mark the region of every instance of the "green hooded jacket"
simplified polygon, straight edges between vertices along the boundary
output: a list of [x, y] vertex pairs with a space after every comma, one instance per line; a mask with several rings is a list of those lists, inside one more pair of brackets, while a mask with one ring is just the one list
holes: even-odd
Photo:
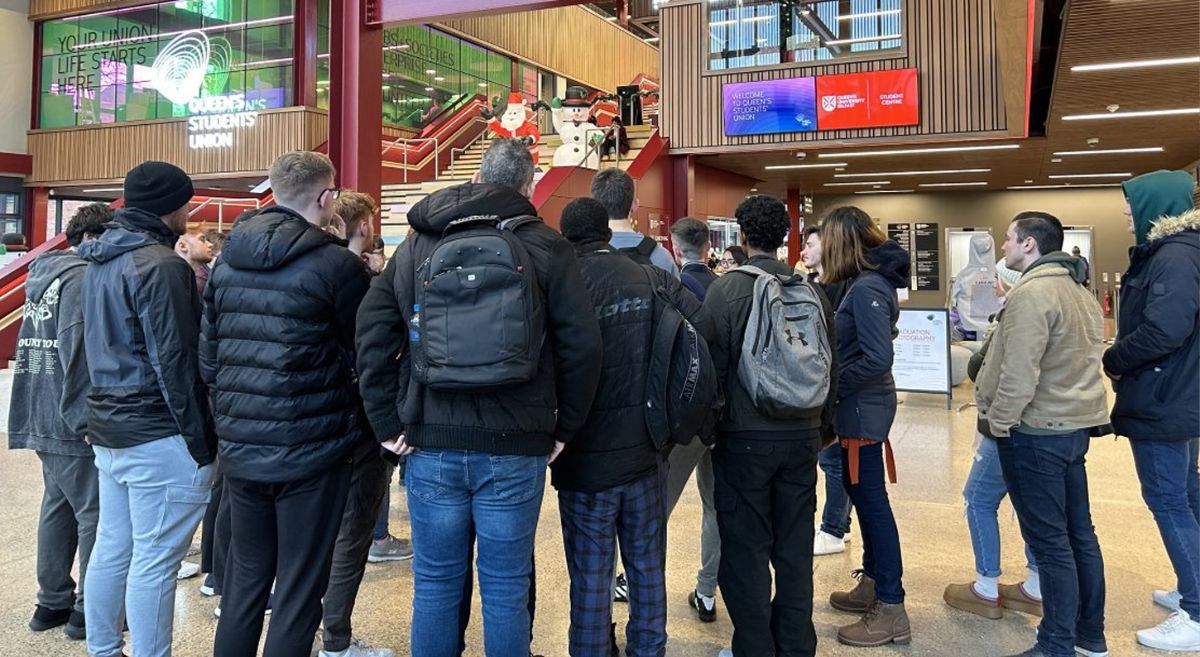
[[1193, 207], [1192, 194], [1197, 182], [1188, 173], [1180, 171], [1159, 170], [1135, 177], [1122, 183], [1122, 188], [1131, 210], [1134, 222], [1136, 245], [1144, 244], [1152, 227], [1162, 218], [1180, 215]]

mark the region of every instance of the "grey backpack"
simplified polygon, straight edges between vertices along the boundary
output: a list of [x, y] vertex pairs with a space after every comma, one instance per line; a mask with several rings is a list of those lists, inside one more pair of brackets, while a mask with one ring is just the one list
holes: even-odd
[[778, 276], [752, 266], [742, 266], [732, 271], [755, 277], [752, 307], [742, 343], [738, 371], [739, 380], [761, 413], [773, 419], [792, 419], [810, 415], [825, 404], [830, 388], [832, 356], [824, 307], [815, 286], [800, 275]]

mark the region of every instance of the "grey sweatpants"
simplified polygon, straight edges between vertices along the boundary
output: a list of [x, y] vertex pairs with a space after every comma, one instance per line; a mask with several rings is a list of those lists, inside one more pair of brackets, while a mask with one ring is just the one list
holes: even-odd
[[668, 460], [669, 468], [666, 495], [667, 512], [669, 517], [694, 471], [701, 499], [703, 512], [701, 527], [701, 567], [698, 572], [696, 589], [699, 594], [706, 596], [715, 596], [721, 551], [721, 545], [713, 499], [714, 481], [711, 450], [698, 439], [694, 439], [690, 444], [673, 448]]
[[[99, 515], [98, 475], [93, 456], [67, 456], [38, 452], [42, 467], [44, 490], [38, 525], [37, 556], [38, 604], [49, 609], [74, 609], [82, 612], [84, 608], [84, 580], [95, 540]], [[80, 575], [78, 585], [71, 575], [72, 567], [78, 551]]]

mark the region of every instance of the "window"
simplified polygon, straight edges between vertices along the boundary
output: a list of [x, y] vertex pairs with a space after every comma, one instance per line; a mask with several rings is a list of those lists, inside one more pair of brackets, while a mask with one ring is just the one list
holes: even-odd
[[[23, 227], [21, 194], [17, 192], [0, 192], [0, 234], [23, 233]], [[14, 181], [19, 185], [20, 179], [5, 179], [5, 182]]]
[[708, 7], [709, 50], [708, 59], [711, 71], [789, 63], [820, 62], [876, 54], [883, 56], [899, 54], [903, 44], [902, 0], [827, 0], [799, 3], [783, 0], [710, 0]]
[[[39, 127], [50, 128], [189, 116], [189, 98], [244, 94], [247, 100], [265, 101], [258, 109], [288, 106], [292, 103], [291, 60], [293, 53], [293, 0], [172, 0], [155, 4], [42, 22], [42, 38]], [[171, 81], [156, 80], [155, 61], [163, 53], [176, 53], [183, 65], [175, 67]]]

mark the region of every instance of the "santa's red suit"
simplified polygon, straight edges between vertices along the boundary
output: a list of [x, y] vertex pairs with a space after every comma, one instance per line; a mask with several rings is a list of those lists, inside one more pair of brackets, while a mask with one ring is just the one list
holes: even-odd
[[[489, 119], [487, 124], [490, 130], [497, 136], [501, 138], [520, 138], [529, 141], [529, 149], [535, 165], [537, 165], [539, 157], [539, 144], [541, 136], [535, 122], [527, 117], [525, 99], [518, 93], [511, 93], [505, 109], [499, 116], [495, 116]], [[523, 121], [515, 129], [511, 129], [511, 125], [519, 119]], [[505, 122], [509, 124], [506, 128]]]

